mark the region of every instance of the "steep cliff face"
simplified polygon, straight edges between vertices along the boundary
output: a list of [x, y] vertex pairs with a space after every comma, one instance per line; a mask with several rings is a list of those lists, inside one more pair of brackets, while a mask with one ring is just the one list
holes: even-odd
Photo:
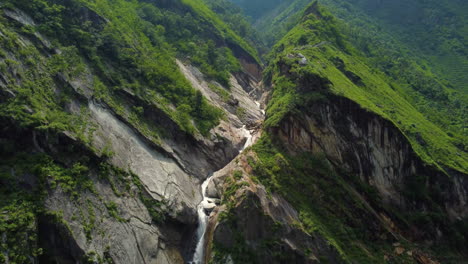
[[[284, 118], [278, 125], [265, 131], [262, 137], [258, 131], [253, 138], [261, 140], [220, 171], [216, 172], [208, 187], [207, 193], [209, 197], [219, 198], [221, 205], [211, 212], [206, 241], [206, 261], [217, 263], [262, 263], [266, 260], [270, 263], [346, 263], [384, 263], [391, 260], [400, 263], [438, 263], [436, 259], [443, 262], [456, 263], [464, 258], [453, 253], [463, 249], [463, 222], [466, 218], [466, 175], [454, 172], [448, 175], [437, 168], [427, 165], [414, 152], [407, 138], [390, 121], [363, 109], [356, 103], [348, 99], [330, 94], [326, 100], [317, 100]], [[433, 252], [450, 244], [453, 248], [440, 255]], [[370, 240], [377, 245], [371, 247]]]
[[[404, 191], [408, 183], [417, 178], [424, 192], [431, 193], [440, 192], [443, 206], [451, 220], [466, 218], [467, 214], [467, 187], [466, 175], [456, 172], [445, 174], [437, 168], [426, 165], [414, 152], [408, 140], [395, 125], [379, 116], [363, 109], [357, 103], [345, 98], [332, 96], [326, 101], [318, 101], [306, 107], [300, 109], [301, 115], [293, 115], [285, 118], [278, 127], [272, 129], [272, 133], [282, 139], [288, 149], [293, 152], [309, 152], [317, 154], [324, 153], [331, 162], [357, 175], [364, 181], [377, 188], [385, 203], [393, 203], [405, 210], [411, 210], [414, 204], [423, 208], [428, 205], [420, 204], [416, 201], [408, 200]], [[423, 174], [423, 178], [418, 178]]]

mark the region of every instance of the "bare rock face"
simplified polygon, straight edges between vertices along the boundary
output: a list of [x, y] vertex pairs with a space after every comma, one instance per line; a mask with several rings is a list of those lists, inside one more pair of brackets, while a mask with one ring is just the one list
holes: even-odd
[[[261, 188], [254, 192], [249, 189], [242, 193], [244, 197], [232, 212], [235, 219], [235, 229], [232, 228], [232, 224], [228, 220], [219, 222], [214, 233], [214, 241], [219, 247], [226, 248], [234, 247], [236, 235], [240, 233], [250, 249], [254, 252], [258, 262], [275, 263], [320, 263], [320, 259], [326, 258], [329, 263], [345, 263], [340, 259], [339, 254], [328, 242], [318, 234], [307, 234], [302, 230], [292, 225], [293, 221], [299, 221], [297, 213], [287, 202], [277, 196], [273, 196], [271, 201], [266, 201], [268, 200], [265, 190]], [[263, 251], [262, 248], [267, 241], [276, 241], [270, 247], [268, 251]], [[303, 251], [304, 247], [314, 252], [308, 253]], [[269, 252], [276, 252], [275, 254], [267, 253]]]
[[[256, 101], [260, 99], [263, 89], [260, 83], [250, 78], [247, 74], [239, 73], [235, 75], [231, 75], [231, 88], [226, 88], [215, 82], [209, 82], [204, 78], [202, 73], [196, 68], [190, 65], [186, 65], [180, 61], [176, 61], [181, 71], [197, 90], [201, 91], [204, 96], [213, 104], [225, 110], [228, 118], [228, 123], [235, 128], [240, 128], [245, 124], [250, 127], [258, 125], [263, 119], [262, 111]], [[223, 98], [222, 94], [220, 94], [219, 90], [224, 91], [224, 93], [229, 94], [229, 98]], [[227, 135], [230, 140], [240, 136], [233, 134], [235, 135]]]
[[218, 198], [219, 200], [220, 196], [220, 195], [216, 185], [212, 179], [208, 185], [206, 192], [206, 195], [209, 197]]
[[5, 16], [23, 25], [33, 26], [36, 24], [35, 23], [32, 18], [20, 10], [16, 9], [5, 9], [4, 12]]
[[379, 116], [363, 109], [357, 104], [345, 98], [339, 97], [333, 97], [327, 102], [317, 102], [302, 111], [303, 115], [287, 117], [277, 128], [272, 128], [272, 132], [284, 141], [287, 148], [293, 153], [305, 151], [316, 153], [325, 153], [327, 158], [334, 164], [345, 168], [352, 173], [360, 176], [362, 180], [377, 188], [385, 202], [394, 204], [404, 209], [410, 201], [405, 201], [401, 191], [407, 182], [417, 175], [428, 175], [428, 180], [424, 183], [429, 188], [437, 186], [444, 186], [443, 199], [443, 205], [451, 219], [463, 218], [468, 216], [467, 202], [468, 186], [467, 176], [459, 172], [450, 172], [449, 176], [432, 167], [425, 165], [412, 149], [411, 144], [395, 125]]
[[183, 211], [186, 206], [193, 209], [192, 215], [196, 215], [194, 209], [201, 198], [197, 185], [198, 181], [189, 175], [180, 168], [176, 161], [156, 151], [149, 146], [141, 139], [137, 135], [130, 127], [123, 123], [106, 110], [90, 102], [89, 108], [93, 117], [98, 125], [98, 130], [96, 131], [95, 144], [105, 145], [109, 145], [114, 154], [111, 160], [115, 165], [121, 168], [129, 168], [133, 173], [137, 174], [150, 195], [156, 200], [160, 200], [164, 199], [170, 201], [172, 207], [175, 215]]
[[[157, 263], [158, 256], [166, 254], [159, 247], [162, 235], [151, 219], [146, 208], [137, 198], [125, 197], [116, 197], [109, 186], [98, 184], [97, 189], [103, 199], [116, 205], [118, 215], [122, 218], [117, 219], [107, 213], [106, 206], [92, 194], [83, 194], [80, 201], [74, 202], [69, 200], [66, 194], [59, 190], [53, 193], [46, 201], [46, 207], [52, 211], [61, 211], [69, 229], [59, 226], [51, 227], [50, 223], [44, 222], [42, 239], [43, 243], [47, 245], [49, 253], [53, 249], [61, 249], [61, 241], [67, 240], [73, 247], [62, 251], [56, 250], [54, 257], [59, 256], [73, 260], [81, 259], [83, 255], [93, 252], [100, 255], [106, 255], [116, 263]], [[178, 263], [175, 258], [166, 263]], [[63, 235], [70, 231], [69, 236]]]

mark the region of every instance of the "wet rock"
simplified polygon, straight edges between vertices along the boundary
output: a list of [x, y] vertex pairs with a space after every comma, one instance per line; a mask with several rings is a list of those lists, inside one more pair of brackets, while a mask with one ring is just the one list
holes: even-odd
[[216, 204], [214, 203], [208, 203], [203, 205], [204, 207], [205, 213], [208, 215], [213, 211], [216, 206]]

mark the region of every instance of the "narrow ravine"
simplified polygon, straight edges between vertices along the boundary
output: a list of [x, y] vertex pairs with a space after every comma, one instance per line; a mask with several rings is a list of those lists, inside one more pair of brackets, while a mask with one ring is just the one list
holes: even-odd
[[[208, 197], [206, 193], [207, 188], [215, 173], [212, 174], [205, 180], [201, 186], [203, 199], [199, 205], [197, 210], [199, 223], [196, 234], [197, 234], [197, 243], [195, 253], [192, 260], [189, 264], [204, 264], [204, 254], [205, 235], [208, 221], [210, 213], [217, 206], [218, 199]], [[253, 141], [253, 131], [249, 131], [245, 125], [241, 129], [245, 139], [244, 147], [239, 151], [239, 155], [247, 148], [252, 145]]]

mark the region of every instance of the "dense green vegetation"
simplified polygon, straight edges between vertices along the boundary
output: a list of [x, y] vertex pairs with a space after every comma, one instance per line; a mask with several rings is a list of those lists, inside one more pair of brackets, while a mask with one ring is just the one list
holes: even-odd
[[[369, 25], [381, 25], [380, 29], [388, 32], [402, 44], [410, 49], [416, 57], [424, 59], [432, 70], [447, 79], [454, 88], [467, 94], [468, 80], [465, 73], [468, 65], [468, 57], [466, 50], [468, 43], [467, 34], [468, 6], [465, 1], [444, 0], [414, 1], [405, 1], [401, 0], [377, 3], [373, 1], [358, 1], [353, 3], [341, 0], [327, 0], [323, 2], [335, 10], [336, 14], [355, 25], [359, 23], [365, 23]], [[367, 17], [372, 18], [367, 21], [361, 17]], [[375, 33], [380, 30], [376, 28], [371, 32]]]
[[238, 6], [232, 3], [227, 0], [203, 0], [214, 12], [218, 14], [221, 19], [236, 33], [241, 37], [246, 40], [261, 53], [265, 53], [267, 50], [263, 42], [263, 40], [258, 33], [251, 25]]
[[[348, 26], [337, 20], [326, 10], [314, 3], [308, 6], [297, 19], [299, 23], [273, 47], [265, 77], [274, 87], [267, 110], [266, 128], [278, 126], [287, 115], [295, 115], [300, 119], [306, 112], [307, 106], [319, 100], [328, 100], [330, 93], [348, 98], [358, 103], [364, 108], [393, 122], [409, 139], [414, 149], [424, 161], [443, 170], [448, 167], [466, 173], [468, 169], [464, 127], [466, 121], [464, 99], [428, 70], [421, 67], [411, 57], [398, 59], [399, 65], [384, 66], [385, 63], [394, 63], [392, 55], [384, 56], [385, 52], [393, 50], [367, 41], [366, 51], [359, 43], [365, 38], [360, 33], [353, 35], [359, 29]], [[302, 227], [310, 233], [318, 232], [327, 238], [337, 249], [344, 259], [352, 263], [384, 263], [391, 261], [398, 263], [414, 263], [414, 259], [406, 254], [396, 254], [393, 245], [397, 240], [407, 251], [420, 247], [393, 234], [371, 214], [375, 210], [392, 216], [403, 230], [410, 230], [416, 226], [423, 229], [438, 226], [444, 229], [448, 237], [426, 250], [449, 263], [457, 263], [457, 252], [464, 252], [466, 243], [466, 220], [454, 224], [447, 222], [442, 206], [437, 203], [440, 190], [429, 189], [423, 184], [431, 175], [416, 175], [408, 179], [402, 192], [406, 199], [429, 205], [422, 214], [417, 208], [404, 212], [383, 204], [377, 190], [346, 172], [332, 168], [326, 158], [308, 153], [293, 155], [285, 149], [280, 140], [273, 137], [271, 133], [266, 132], [253, 149], [257, 153], [259, 161], [250, 161], [254, 170], [253, 175], [272, 192], [279, 193], [289, 201], [300, 213]]]
[[[422, 3], [415, 1], [394, 1], [381, 7], [394, 13], [391, 26], [380, 18], [381, 12], [369, 12], [365, 13], [363, 5], [374, 5], [363, 0], [356, 8], [342, 1], [326, 1], [333, 12], [346, 21], [339, 26], [346, 34], [350, 42], [367, 58], [370, 65], [378, 68], [399, 85], [403, 89], [400, 93], [431, 121], [438, 125], [455, 138], [459, 138], [461, 148], [466, 150], [465, 142], [467, 117], [466, 113], [468, 100], [466, 82], [459, 80], [464, 78], [465, 74], [460, 74], [468, 60], [464, 52], [466, 48], [466, 41], [461, 33], [467, 20], [462, 10], [468, 10], [468, 5], [451, 1], [429, 1]], [[459, 10], [454, 13], [448, 12], [455, 9]], [[439, 61], [442, 56], [446, 62]], [[446, 63], [448, 60], [452, 65]]]
[[[370, 1], [325, 0], [320, 3], [325, 5], [340, 19], [335, 21], [335, 25], [343, 36], [353, 47], [352, 55], [372, 68], [378, 68], [386, 82], [390, 82], [400, 95], [412, 105], [430, 121], [443, 130], [451, 137], [459, 149], [466, 151], [467, 135], [466, 131], [468, 99], [466, 91], [466, 81], [460, 81], [467, 75], [462, 73], [466, 61], [466, 34], [463, 34], [467, 22], [466, 11], [468, 7], [465, 3], [447, 0], [443, 1], [396, 1], [377, 3]], [[298, 12], [311, 2], [306, 0], [288, 1], [279, 13], [273, 9], [267, 10], [259, 17], [255, 17], [257, 30], [261, 32], [269, 45], [273, 45], [301, 20], [303, 12]], [[249, 8], [249, 3], [241, 3], [244, 7]], [[264, 0], [252, 1], [260, 5]], [[308, 43], [314, 45], [320, 42]]]
[[[223, 23], [203, 4], [191, 1], [157, 5], [136, 1], [57, 1], [34, 0], [36, 1], [12, 1], [3, 8], [17, 7], [32, 15], [38, 26], [23, 26], [22, 34], [30, 36], [36, 32], [42, 32], [64, 51], [69, 50], [74, 56], [62, 53], [64, 58], [53, 61], [51, 67], [39, 67], [50, 76], [43, 75], [39, 81], [33, 73], [23, 77], [30, 77], [33, 86], [46, 78], [51, 82], [55, 74], [62, 73], [72, 65], [77, 68], [69, 77], [74, 78], [82, 77], [84, 63], [91, 68], [83, 74], [95, 74], [94, 87], [97, 97], [114, 108], [118, 108], [119, 104], [118, 91], [129, 90], [155, 107], [160, 108], [186, 131], [190, 133], [196, 132], [191, 120], [195, 121], [196, 128], [205, 135], [221, 119], [221, 111], [209, 105], [205, 99], [193, 89], [177, 68], [174, 57], [179, 57], [196, 65], [207, 75], [225, 86], [229, 86], [229, 72], [240, 71], [240, 64], [234, 56], [229, 46], [240, 48], [255, 58], [255, 51]], [[10, 52], [25, 57], [29, 56], [29, 62], [36, 64], [31, 69], [37, 69], [40, 64], [48, 65], [32, 45], [26, 48], [14, 43], [20, 36], [11, 29], [8, 37], [3, 37], [5, 44], [4, 54]], [[25, 70], [10, 59], [11, 63], [3, 66], [5, 70]], [[44, 118], [57, 116], [47, 113]], [[81, 19], [91, 14], [92, 19]], [[45, 110], [50, 111], [51, 106], [45, 106]], [[51, 84], [43, 83], [46, 88]], [[10, 21], [3, 21], [5, 26]], [[58, 110], [57, 115], [64, 115]], [[23, 59], [18, 56], [17, 61]]]
[[[437, 73], [438, 77], [449, 80], [451, 86], [466, 95], [467, 87], [466, 70], [468, 60], [466, 49], [468, 42], [467, 36], [468, 6], [465, 1], [449, 0], [407, 1], [403, 0], [383, 1], [363, 0], [359, 1], [341, 0], [321, 0], [320, 4], [326, 6], [351, 29], [354, 34], [368, 37], [359, 39], [362, 45], [369, 43], [372, 47], [377, 43], [380, 48], [388, 51], [399, 52], [399, 58], [410, 58], [417, 61]], [[295, 26], [300, 17], [296, 13], [312, 2], [307, 0], [292, 0], [284, 1], [280, 4], [274, 1], [260, 0], [247, 1], [239, 0], [230, 0], [243, 8], [246, 14], [252, 17], [255, 26], [270, 46], [274, 45], [288, 30]], [[397, 54], [393, 54], [387, 58]]]
[[[467, 3], [448, 0], [442, 1], [395, 1], [376, 3], [369, 1], [324, 0], [319, 3], [327, 6], [340, 20], [335, 21], [341, 32], [360, 54], [367, 59], [366, 63], [371, 67], [376, 67], [400, 87], [399, 93], [427, 118], [452, 136], [457, 139], [460, 148], [466, 151], [466, 126], [467, 96], [466, 81], [461, 81], [467, 76], [463, 72], [467, 60], [465, 52], [467, 44], [465, 31]], [[261, 32], [269, 45], [273, 45], [301, 20], [302, 12], [298, 12], [311, 2], [306, 0], [289, 1], [280, 13], [274, 11], [275, 6], [260, 0], [252, 2], [264, 5], [266, 11], [260, 17], [256, 17], [256, 29]], [[247, 8], [249, 3], [241, 3]]]
[[[463, 106], [445, 108], [446, 113], [429, 108], [427, 112], [421, 113], [414, 103], [419, 97], [411, 98], [406, 86], [388, 76], [383, 72], [373, 68], [369, 58], [364, 55], [349, 42], [346, 35], [342, 34], [335, 19], [327, 12], [313, 4], [307, 9], [300, 24], [294, 28], [273, 48], [272, 63], [266, 73], [267, 78], [271, 78], [276, 88], [273, 93], [273, 97], [267, 110], [269, 118], [266, 122], [267, 127], [276, 125], [282, 117], [293, 110], [299, 105], [306, 105], [309, 100], [315, 100], [318, 94], [303, 95], [298, 93], [303, 80], [308, 80], [309, 84], [314, 80], [321, 86], [334, 93], [348, 98], [358, 103], [363, 107], [380, 115], [390, 120], [405, 133], [411, 142], [414, 149], [427, 163], [442, 167], [450, 167], [463, 172], [468, 171], [467, 154], [465, 150], [466, 138], [462, 130], [465, 118]], [[450, 113], [450, 117], [446, 117], [456, 124], [452, 129], [445, 127], [441, 130], [441, 125], [431, 121], [425, 116], [444, 114]], [[300, 53], [308, 59], [307, 65], [301, 65], [297, 56]], [[447, 107], [450, 101], [441, 100], [439, 107]], [[279, 70], [287, 67], [288, 73]]]
[[3, 236], [0, 248], [0, 259], [3, 263], [7, 257], [10, 263], [28, 263], [31, 255], [37, 256], [42, 254], [42, 249], [38, 247], [37, 217], [57, 213], [48, 211], [42, 206], [49, 190], [59, 188], [76, 200], [82, 190], [93, 190], [93, 186], [87, 175], [88, 168], [78, 162], [68, 168], [54, 162], [49, 156], [41, 154], [32, 154], [11, 149], [3, 146], [0, 153], [0, 220], [0, 232]]

